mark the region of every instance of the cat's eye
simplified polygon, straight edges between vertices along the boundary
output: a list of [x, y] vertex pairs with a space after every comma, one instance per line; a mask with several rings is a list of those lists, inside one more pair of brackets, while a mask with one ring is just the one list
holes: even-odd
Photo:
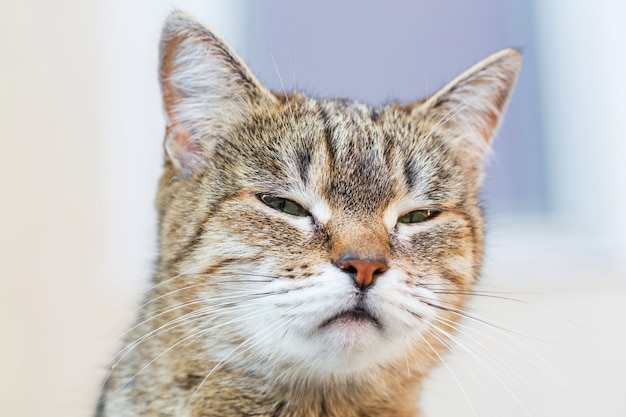
[[262, 194], [260, 197], [261, 201], [270, 207], [276, 210], [295, 216], [301, 217], [305, 217], [310, 216], [310, 213], [299, 204], [291, 200], [266, 194]]
[[429, 219], [433, 217], [440, 212], [432, 210], [416, 210], [411, 212], [410, 212], [398, 217], [397, 222], [400, 223], [417, 223], [422, 222]]

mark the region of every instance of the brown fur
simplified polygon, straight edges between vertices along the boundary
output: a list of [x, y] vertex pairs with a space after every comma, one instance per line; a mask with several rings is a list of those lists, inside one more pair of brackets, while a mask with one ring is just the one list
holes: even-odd
[[[481, 162], [504, 109], [519, 67], [519, 54], [507, 49], [480, 62], [428, 100], [407, 105], [392, 104], [376, 108], [345, 100], [316, 100], [297, 93], [275, 94], [264, 88], [225, 43], [194, 19], [176, 12], [166, 21], [161, 48], [161, 79], [168, 125], [165, 144], [167, 156], [157, 198], [160, 223], [158, 270], [137, 324], [128, 335], [129, 345], [118, 355], [102, 395], [98, 416], [238, 416], [299, 417], [416, 416], [420, 384], [446, 348], [446, 333], [453, 333], [470, 289], [480, 274], [483, 242], [483, 222], [477, 198], [481, 180]], [[380, 259], [389, 269], [375, 274], [366, 290], [353, 285], [351, 272], [337, 266], [347, 256], [367, 262]], [[293, 200], [311, 213], [310, 217], [296, 217], [265, 205], [258, 196], [266, 194]], [[345, 304], [349, 310], [359, 303], [375, 318], [365, 323], [350, 319], [334, 320]], [[398, 224], [395, 219], [410, 211], [432, 209], [439, 214], [419, 224]]]

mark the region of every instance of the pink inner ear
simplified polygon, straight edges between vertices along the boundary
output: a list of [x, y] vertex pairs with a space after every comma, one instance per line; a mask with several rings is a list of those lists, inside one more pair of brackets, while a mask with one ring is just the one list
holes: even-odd
[[495, 112], [491, 111], [486, 111], [483, 117], [484, 122], [481, 129], [480, 128], [480, 133], [486, 142], [490, 142], [498, 123], [498, 116]]
[[163, 100], [165, 110], [167, 114], [168, 123], [164, 146], [168, 156], [179, 170], [189, 173], [192, 171], [195, 161], [201, 150], [199, 144], [192, 140], [192, 135], [190, 131], [184, 127], [176, 111], [179, 101], [177, 92], [170, 82], [170, 78], [174, 69], [176, 54], [178, 48], [183, 39], [182, 37], [174, 37], [168, 42], [162, 58], [161, 69], [161, 76]]
[[175, 122], [166, 127], [166, 134], [164, 146], [167, 155], [177, 169], [186, 175], [191, 173], [195, 167], [198, 157], [201, 153], [200, 143], [192, 140], [192, 134], [179, 123]]
[[173, 87], [169, 81], [173, 70], [176, 51], [182, 40], [180, 37], [175, 37], [168, 42], [162, 58], [161, 67], [161, 78], [163, 93], [164, 106], [168, 116], [169, 120], [174, 120], [174, 108], [177, 103], [176, 94]]
[[[502, 114], [505, 109], [507, 98], [510, 93], [511, 83], [508, 89], [500, 89], [495, 91], [491, 99], [493, 105], [491, 110], [486, 110], [483, 116], [484, 123], [480, 133], [488, 143], [494, 134]], [[492, 109], [498, 110], [496, 112]]]

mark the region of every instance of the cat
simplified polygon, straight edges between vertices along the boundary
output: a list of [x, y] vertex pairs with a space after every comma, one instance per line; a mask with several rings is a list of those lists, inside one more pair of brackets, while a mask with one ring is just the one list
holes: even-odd
[[157, 195], [160, 251], [154, 281], [136, 324], [127, 334], [128, 345], [115, 357], [98, 405], [97, 417], [145, 416], [404, 417], [420, 415], [418, 404], [421, 383], [443, 354], [481, 270], [483, 247], [483, 220], [478, 199], [485, 157], [519, 72], [520, 54], [514, 49], [505, 49], [479, 62], [428, 99], [408, 104], [392, 103], [376, 108], [344, 99], [316, 99], [297, 93], [273, 93], [261, 84], [231, 48], [199, 20], [176, 11], [165, 21], [160, 46], [160, 78], [166, 121], [164, 170]]

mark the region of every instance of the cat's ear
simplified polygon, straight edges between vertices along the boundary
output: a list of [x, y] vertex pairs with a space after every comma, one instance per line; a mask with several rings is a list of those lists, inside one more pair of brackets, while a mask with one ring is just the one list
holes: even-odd
[[160, 82], [167, 122], [167, 128], [164, 146], [167, 156], [182, 176], [188, 176], [207, 156], [219, 138], [225, 136], [230, 128], [242, 121], [251, 106], [262, 104], [270, 104], [274, 99], [273, 95], [259, 83], [239, 57], [224, 42], [202, 23], [183, 13], [175, 12], [169, 16], [164, 25], [160, 45]]
[[490, 56], [471, 67], [418, 107], [419, 112], [428, 120], [433, 129], [446, 128], [446, 140], [462, 152], [464, 161], [473, 171], [479, 167], [501, 120], [503, 114], [516, 81], [521, 59], [520, 53], [513, 49], [505, 49]]

